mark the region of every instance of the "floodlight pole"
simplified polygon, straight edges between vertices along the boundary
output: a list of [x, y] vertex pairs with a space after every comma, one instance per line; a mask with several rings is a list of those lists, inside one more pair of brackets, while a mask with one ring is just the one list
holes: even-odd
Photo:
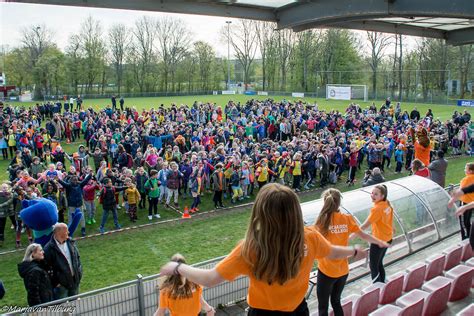
[[227, 26], [228, 44], [228, 72], [227, 85], [226, 89], [229, 90], [230, 88], [230, 24], [233, 22], [231, 21], [226, 21]]

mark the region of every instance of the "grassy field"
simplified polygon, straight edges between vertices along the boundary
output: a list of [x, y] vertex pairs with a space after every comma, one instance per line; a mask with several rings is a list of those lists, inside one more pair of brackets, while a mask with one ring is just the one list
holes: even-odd
[[[222, 213], [212, 217], [179, 224], [152, 226], [116, 234], [102, 236], [78, 241], [82, 262], [84, 266], [84, 278], [81, 284], [81, 293], [132, 279], [139, 273], [146, 275], [157, 273], [161, 265], [168, 260], [171, 255], [177, 252], [183, 253], [191, 264], [227, 254], [239, 239], [243, 238], [247, 224], [249, 213], [249, 208], [242, 211]], [[26, 305], [26, 292], [17, 271], [17, 265], [22, 259], [23, 251], [0, 255], [0, 277], [5, 283], [8, 292], [0, 305]], [[191, 105], [194, 101], [215, 102], [222, 106], [229, 100], [244, 102], [253, 96], [235, 95], [231, 96], [199, 96], [126, 99], [125, 106], [134, 106], [138, 109], [157, 107], [163, 104], [168, 107], [171, 103]], [[450, 160], [446, 183], [457, 183], [464, 175], [464, 164], [473, 158], [464, 157]], [[459, 110], [459, 107], [441, 105], [415, 104], [422, 114], [432, 107], [435, 116], [444, 120], [450, 117], [454, 110]], [[328, 101], [320, 99], [317, 101], [321, 109], [333, 109], [344, 110], [348, 103], [344, 101]], [[4, 251], [14, 249], [14, 234], [7, 223], [5, 244], [0, 251]], [[103, 108], [109, 104], [109, 99], [84, 100], [84, 106], [91, 106], [96, 109]], [[175, 218], [180, 216], [177, 212], [160, 206], [159, 211], [163, 219]], [[202, 210], [212, 209], [211, 194], [206, 194], [201, 205]], [[321, 191], [316, 191], [302, 196], [302, 202], [319, 198]], [[123, 227], [131, 226], [124, 211], [119, 211], [119, 220]], [[73, 153], [82, 142], [62, 145], [66, 152]], [[146, 210], [139, 210], [139, 220], [136, 224], [143, 224], [148, 222]], [[404, 176], [395, 174], [392, 170], [387, 170], [385, 175], [388, 180]], [[88, 233], [98, 233], [98, 224], [87, 226]], [[191, 198], [184, 200], [180, 198], [180, 207], [191, 204]], [[0, 170], [6, 170], [9, 161], [0, 161]], [[0, 180], [6, 180], [9, 174], [0, 172]], [[412, 111], [413, 105], [402, 105], [402, 109]], [[343, 191], [350, 189], [341, 183], [336, 186]], [[112, 229], [113, 225], [110, 216], [106, 228]], [[99, 206], [97, 219], [103, 212]], [[362, 173], [358, 172], [357, 178], [362, 179]], [[22, 242], [26, 245], [26, 239], [24, 235]], [[314, 102], [314, 99], [305, 99], [309, 102]], [[370, 104], [361, 102], [364, 107]], [[277, 100], [284, 98], [273, 97]], [[228, 200], [223, 203], [230, 204]]]
[[[196, 219], [192, 221], [177, 224], [152, 226], [130, 231], [81, 240], [78, 243], [84, 268], [84, 276], [81, 286], [81, 292], [87, 291], [134, 279], [137, 273], [148, 275], [158, 273], [159, 267], [169, 259], [174, 253], [179, 252], [185, 255], [190, 263], [194, 263], [227, 254], [244, 235], [248, 221], [250, 207], [240, 211], [224, 212], [212, 217]], [[8, 292], [0, 304], [26, 304], [26, 294], [22, 281], [18, 275], [16, 265], [22, 260], [23, 251], [0, 256], [0, 277], [5, 282]], [[463, 169], [465, 163], [472, 160], [469, 156], [450, 160], [447, 178], [447, 183], [457, 183], [464, 176]], [[321, 191], [316, 191], [302, 195], [301, 202], [313, 200], [319, 198]], [[405, 176], [396, 174], [389, 170], [385, 172], [387, 179], [393, 179]], [[139, 210], [140, 218], [139, 224], [147, 222], [144, 210]], [[166, 218], [177, 217], [177, 213], [164, 213], [161, 206], [160, 213], [166, 214]], [[354, 188], [349, 188], [340, 182], [337, 187], [343, 191]], [[126, 217], [123, 211], [119, 213], [122, 224], [126, 222]], [[8, 239], [13, 242], [12, 236], [13, 232], [7, 230]], [[211, 194], [206, 194], [205, 201], [209, 201]], [[211, 205], [207, 203], [203, 208], [207, 208]], [[359, 172], [358, 179], [363, 175]]]
[[[153, 97], [131, 98], [125, 99], [125, 107], [134, 107], [140, 110], [143, 109], [158, 108], [162, 103], [165, 107], [174, 104], [178, 105], [185, 104], [191, 106], [195, 101], [202, 102], [211, 102], [223, 106], [230, 100], [237, 102], [244, 103], [248, 100], [253, 99], [263, 100], [267, 97], [261, 96], [233, 95], [205, 95], [201, 96], [190, 96], [168, 97]], [[402, 110], [407, 110], [409, 113], [416, 106], [422, 116], [431, 108], [435, 118], [439, 118], [443, 120], [450, 118], [454, 110], [462, 110], [466, 108], [449, 105], [441, 105], [417, 103], [402, 103]], [[348, 104], [348, 101], [330, 100], [311, 98], [305, 98], [304, 100], [310, 103], [317, 102], [320, 109], [330, 110], [333, 109], [344, 111]], [[85, 99], [83, 105], [87, 107], [91, 107], [97, 110], [102, 109], [111, 104], [110, 99]], [[284, 99], [293, 101], [300, 100], [289, 97], [272, 96], [271, 98], [278, 101]], [[372, 102], [354, 101], [358, 103], [364, 108], [369, 106]], [[35, 102], [27, 102], [23, 103], [12, 103], [27, 105], [35, 104]], [[377, 107], [379, 108], [383, 101], [377, 101]]]

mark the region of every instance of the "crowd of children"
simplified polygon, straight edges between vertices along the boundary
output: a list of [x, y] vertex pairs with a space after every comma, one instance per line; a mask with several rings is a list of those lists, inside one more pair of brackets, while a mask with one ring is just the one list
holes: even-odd
[[[268, 183], [275, 182], [289, 186], [296, 191], [337, 182], [346, 172], [348, 185], [354, 185], [357, 169], [366, 169], [365, 158], [369, 169], [391, 167], [394, 159], [396, 172], [410, 169], [415, 157], [426, 164], [426, 153], [436, 150], [473, 154], [474, 144], [474, 125], [468, 112], [461, 113], [455, 112], [450, 120], [442, 122], [434, 117], [431, 110], [422, 116], [402, 111], [399, 105], [395, 107], [388, 101], [378, 108], [373, 105], [367, 109], [351, 103], [344, 112], [318, 110], [318, 106], [300, 102], [267, 100], [250, 100], [244, 104], [229, 102], [223, 107], [210, 103], [153, 108], [140, 111], [134, 108], [127, 108], [123, 111], [109, 107], [97, 111], [82, 104], [74, 110], [69, 106], [41, 104], [31, 107], [16, 107], [0, 104], [2, 128], [0, 132], [0, 146], [4, 158], [11, 161], [8, 168], [9, 179], [0, 194], [0, 228], [0, 240], [2, 240], [6, 219], [10, 218], [17, 235], [17, 246], [23, 231], [31, 235], [18, 216], [22, 199], [32, 199], [42, 196], [52, 200], [58, 205], [60, 221], [67, 220], [67, 215], [77, 207], [85, 208], [85, 217], [81, 225], [81, 234], [86, 235], [86, 225], [96, 222], [97, 199], [103, 208], [100, 231], [104, 233], [108, 215], [112, 211], [116, 228], [121, 228], [116, 211], [124, 205], [132, 222], [136, 221], [142, 209], [148, 208], [148, 219], [160, 218], [159, 205], [178, 208], [183, 197], [192, 197], [191, 212], [199, 211], [202, 196], [211, 195], [216, 208], [223, 207], [226, 197], [232, 204], [248, 198]], [[65, 152], [61, 144], [75, 141], [82, 143], [73, 154]]]

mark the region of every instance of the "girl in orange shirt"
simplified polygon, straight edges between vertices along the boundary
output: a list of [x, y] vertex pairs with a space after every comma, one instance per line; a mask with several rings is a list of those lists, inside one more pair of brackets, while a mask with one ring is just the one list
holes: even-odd
[[[387, 243], [391, 244], [394, 230], [393, 227], [393, 208], [387, 198], [388, 192], [386, 186], [384, 184], [375, 186], [371, 193], [371, 198], [374, 204], [367, 219], [361, 226], [361, 230], [365, 230], [371, 225], [373, 236]], [[371, 243], [370, 248], [369, 257], [371, 274], [373, 283], [378, 282], [385, 283], [385, 272], [383, 264], [383, 259], [388, 248], [381, 248], [378, 244]]]
[[[353, 217], [348, 214], [341, 214], [340, 207], [342, 196], [341, 191], [331, 188], [324, 191], [321, 196], [324, 200], [324, 204], [316, 221], [315, 227], [332, 245], [343, 246], [348, 246], [350, 234], [354, 234], [366, 241], [377, 245], [381, 248], [387, 248], [389, 244], [361, 231]], [[318, 311], [320, 316], [328, 315], [329, 299], [330, 299], [335, 316], [344, 316], [340, 298], [349, 273], [349, 266], [347, 258], [334, 260], [323, 258], [318, 260], [317, 290], [318, 304]]]
[[300, 203], [297, 195], [288, 187], [275, 183], [271, 183], [264, 186], [259, 192], [254, 203], [248, 229], [244, 240], [238, 244], [230, 254], [214, 268], [210, 270], [201, 269], [175, 262], [169, 262], [161, 268], [161, 273], [165, 275], [179, 274], [196, 283], [210, 288], [226, 280], [230, 281], [241, 275], [249, 276], [249, 286], [247, 300], [249, 307], [248, 315], [273, 315], [283, 311], [287, 315], [309, 315], [309, 311], [304, 297], [308, 288], [309, 276], [315, 259], [326, 257], [333, 259], [340, 259], [352, 256], [357, 253], [357, 249], [350, 247], [333, 246], [316, 230], [304, 227]]
[[[203, 308], [208, 316], [213, 316], [215, 312], [214, 308], [207, 303], [202, 296], [202, 288], [198, 285], [179, 275], [168, 276], [160, 288], [159, 299], [159, 307], [153, 316], [164, 316], [166, 311], [169, 310], [171, 316], [186, 316], [199, 315], [199, 314]], [[175, 254], [171, 259], [172, 262], [181, 263], [185, 263], [185, 258], [179, 254]]]

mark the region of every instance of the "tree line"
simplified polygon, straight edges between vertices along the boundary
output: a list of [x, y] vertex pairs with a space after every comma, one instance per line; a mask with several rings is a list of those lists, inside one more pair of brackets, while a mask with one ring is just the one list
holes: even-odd
[[250, 85], [260, 90], [313, 92], [330, 83], [367, 84], [372, 98], [391, 96], [397, 99], [408, 99], [417, 93], [426, 101], [434, 91], [446, 95], [447, 79], [456, 79], [459, 83], [459, 98], [468, 97], [472, 92], [468, 90], [470, 81], [474, 80], [474, 45], [455, 47], [446, 45], [445, 40], [418, 38], [414, 47], [408, 49], [405, 36], [371, 32], [356, 32], [343, 29], [317, 29], [296, 33], [289, 29], [277, 30], [275, 23], [245, 20], [237, 20], [230, 26], [223, 26], [220, 32], [221, 44], [232, 46], [233, 61], [217, 55], [215, 49], [206, 41], [193, 41], [192, 31], [181, 19], [172, 17], [149, 18], [145, 16], [135, 21], [132, 27], [116, 24], [105, 30], [101, 22], [91, 17], [83, 21], [78, 32], [70, 35], [67, 46], [61, 50], [53, 40], [53, 33], [45, 25], [28, 27], [22, 30], [21, 45], [3, 54], [7, 82], [23, 89], [34, 90], [36, 98], [40, 98], [44, 95], [79, 94], [110, 94], [160, 92], [190, 93], [225, 89], [229, 68], [231, 81], [244, 83], [245, 89]]

